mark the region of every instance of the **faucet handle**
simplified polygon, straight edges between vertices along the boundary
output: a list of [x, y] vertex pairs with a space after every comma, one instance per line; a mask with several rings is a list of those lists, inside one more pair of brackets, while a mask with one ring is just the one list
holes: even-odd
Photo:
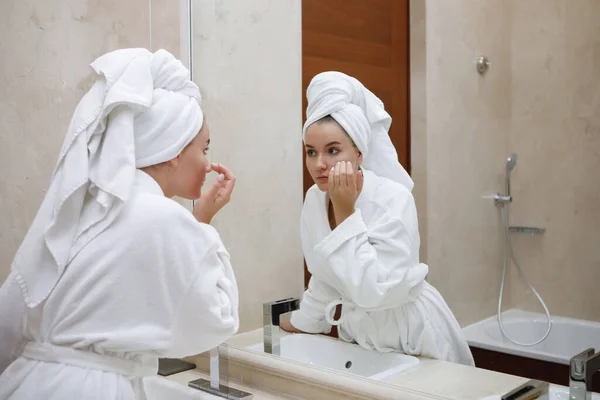
[[278, 315], [297, 310], [299, 308], [300, 300], [297, 298], [287, 298], [279, 300], [263, 303], [263, 314], [278, 314]]
[[586, 366], [587, 362], [590, 357], [594, 356], [595, 352], [595, 348], [589, 348], [574, 356], [570, 360], [570, 377], [572, 380], [581, 381], [585, 380], [586, 376]]
[[300, 299], [296, 298], [287, 298], [279, 300], [263, 303], [263, 318], [265, 325], [272, 324], [278, 326], [280, 321], [280, 316], [289, 312], [295, 311], [299, 309]]
[[512, 201], [512, 197], [509, 195], [505, 195], [498, 193], [496, 193], [492, 195], [485, 195], [480, 197], [483, 199], [489, 199], [494, 200], [494, 204], [497, 206], [501, 206], [505, 204], [513, 202]]
[[549, 389], [549, 383], [547, 382], [535, 380], [530, 380], [525, 383], [502, 396], [500, 400], [521, 400], [536, 399], [542, 395], [548, 393]]

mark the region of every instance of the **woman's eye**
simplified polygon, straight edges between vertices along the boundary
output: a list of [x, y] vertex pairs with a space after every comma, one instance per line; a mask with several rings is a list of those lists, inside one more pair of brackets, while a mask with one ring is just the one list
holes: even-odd
[[329, 151], [330, 154], [336, 154], [340, 151], [338, 149], [334, 148], [330, 148]]
[[207, 154], [209, 150], [208, 146], [207, 148], [205, 148], [203, 152], [205, 154], [203, 155], [207, 155]]
[[317, 153], [313, 150], [310, 149], [306, 151], [307, 155], [310, 157], [314, 156]]

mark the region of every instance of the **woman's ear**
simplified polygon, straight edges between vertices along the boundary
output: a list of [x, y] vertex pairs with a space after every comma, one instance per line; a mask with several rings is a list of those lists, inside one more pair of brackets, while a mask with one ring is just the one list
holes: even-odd
[[174, 158], [168, 161], [167, 162], [168, 166], [172, 168], [177, 168], [179, 164], [181, 155], [181, 153]]
[[360, 167], [360, 163], [361, 165], [363, 161], [363, 157], [362, 153], [358, 150], [357, 149], [358, 154], [358, 158], [357, 160]]

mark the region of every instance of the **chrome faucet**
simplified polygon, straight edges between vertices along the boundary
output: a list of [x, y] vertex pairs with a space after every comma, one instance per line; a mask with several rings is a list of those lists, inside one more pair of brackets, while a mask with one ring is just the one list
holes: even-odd
[[264, 352], [276, 355], [280, 355], [280, 319], [281, 315], [294, 311], [299, 309], [300, 300], [296, 298], [287, 298], [285, 299], [269, 302], [263, 304]]
[[549, 383], [541, 381], [535, 380], [530, 380], [525, 383], [502, 396], [500, 400], [521, 400], [536, 399], [545, 394], [549, 393]]
[[224, 384], [220, 381], [220, 352], [222, 348], [226, 348], [226, 344], [221, 345], [210, 350], [210, 359], [209, 370], [210, 380], [202, 378], [188, 382], [188, 386], [211, 394], [215, 396], [231, 400], [249, 400], [253, 399], [253, 394], [233, 388]]
[[570, 358], [570, 400], [591, 400], [592, 384], [593, 375], [600, 370], [600, 352], [596, 353], [594, 348], [590, 348]]

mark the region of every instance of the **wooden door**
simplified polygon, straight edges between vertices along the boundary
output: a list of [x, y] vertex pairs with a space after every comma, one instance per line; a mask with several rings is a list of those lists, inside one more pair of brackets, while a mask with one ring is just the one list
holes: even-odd
[[[392, 124], [390, 132], [391, 139], [396, 148], [400, 161], [408, 171], [410, 165], [409, 104], [409, 0], [302, 0], [302, 48], [303, 110], [306, 110], [306, 89], [312, 78], [318, 73], [331, 70], [339, 71], [355, 77], [383, 101], [388, 112], [392, 117]], [[314, 183], [304, 167], [304, 193], [309, 189]], [[310, 275], [305, 266], [305, 287], [308, 283]]]

